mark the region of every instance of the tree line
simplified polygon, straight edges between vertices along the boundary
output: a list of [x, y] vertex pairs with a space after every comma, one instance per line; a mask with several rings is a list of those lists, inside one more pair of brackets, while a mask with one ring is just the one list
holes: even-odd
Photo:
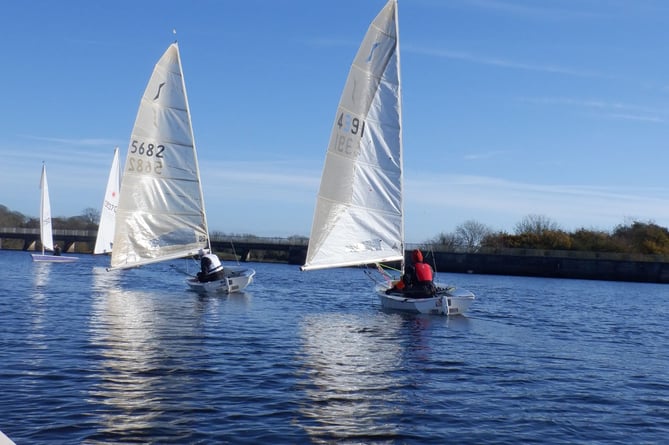
[[[454, 232], [443, 232], [424, 243], [456, 252], [478, 252], [489, 249], [511, 248], [530, 249], [565, 250], [597, 252], [669, 255], [669, 230], [652, 222], [633, 221], [621, 224], [610, 231], [582, 228], [569, 232], [564, 230], [554, 221], [543, 215], [530, 214], [526, 216], [514, 226], [513, 232], [497, 231], [478, 221], [469, 220], [457, 226]], [[52, 218], [53, 228], [76, 230], [97, 230], [101, 212], [93, 208], [85, 208], [79, 216]], [[39, 228], [39, 218], [26, 216], [19, 212], [11, 210], [0, 204], [0, 227]], [[225, 235], [215, 231], [211, 236]], [[296, 239], [305, 237], [294, 235]]]
[[[97, 230], [101, 213], [97, 209], [91, 208], [87, 208], [83, 210], [81, 215], [70, 217], [52, 217], [52, 226], [58, 229], [81, 230]], [[0, 227], [33, 228], [40, 228], [39, 217], [26, 216], [19, 212], [10, 210], [5, 205], [0, 205]]]
[[451, 251], [470, 252], [478, 252], [484, 250], [506, 248], [558, 250], [663, 255], [669, 255], [669, 230], [652, 222], [633, 221], [618, 225], [610, 231], [582, 228], [569, 232], [564, 230], [555, 222], [546, 216], [533, 214], [526, 216], [514, 226], [514, 232], [495, 231], [489, 227], [472, 219], [456, 227], [453, 233], [442, 233], [427, 242], [433, 245], [439, 245]]

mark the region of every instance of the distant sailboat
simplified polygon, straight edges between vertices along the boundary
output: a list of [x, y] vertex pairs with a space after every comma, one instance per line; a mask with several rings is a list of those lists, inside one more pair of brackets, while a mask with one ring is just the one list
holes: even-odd
[[[402, 118], [397, 0], [389, 0], [371, 24], [354, 60], [338, 106], [328, 148], [317, 200], [304, 270], [393, 262], [401, 262], [403, 273], [405, 244], [404, 234]], [[431, 298], [410, 298], [405, 295], [385, 294], [394, 284], [389, 280], [376, 288], [383, 308], [413, 312], [443, 314], [459, 314], [465, 311], [474, 299], [474, 295], [469, 291], [438, 285], [439, 293]]]
[[[142, 98], [129, 144], [121, 185], [111, 260], [111, 269], [122, 269], [196, 255], [211, 248], [195, 144], [178, 45], [174, 42], [166, 51], [156, 65]], [[255, 270], [244, 267], [225, 267], [225, 279], [203, 283], [193, 276], [186, 281], [195, 290], [231, 292], [242, 290], [252, 282]]]
[[[50, 201], [48, 184], [45, 163], [42, 167], [40, 186], [41, 193], [40, 214], [40, 230], [41, 254], [31, 254], [33, 262], [74, 262], [78, 260], [78, 257], [70, 256], [61, 256], [59, 248], [54, 248], [52, 230], [52, 223]], [[54, 255], [47, 255], [45, 251], [54, 251]]]
[[116, 213], [119, 201], [120, 183], [120, 168], [118, 146], [114, 150], [113, 159], [109, 175], [102, 207], [101, 210], [98, 232], [93, 254], [100, 254], [111, 253], [113, 244], [114, 233]]

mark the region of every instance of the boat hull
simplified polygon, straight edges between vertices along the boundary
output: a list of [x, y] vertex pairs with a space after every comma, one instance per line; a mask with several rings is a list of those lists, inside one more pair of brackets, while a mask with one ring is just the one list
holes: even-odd
[[435, 282], [438, 292], [434, 297], [424, 298], [413, 298], [407, 297], [399, 293], [386, 293], [390, 286], [384, 285], [377, 286], [376, 290], [380, 298], [381, 304], [384, 309], [415, 313], [442, 315], [452, 316], [464, 314], [475, 299], [475, 295], [470, 291], [449, 286], [445, 286]]
[[205, 282], [201, 282], [195, 277], [189, 277], [186, 281], [191, 290], [203, 293], [230, 293], [239, 292], [243, 290], [252, 283], [255, 273], [255, 269], [235, 266], [224, 268], [225, 278], [220, 280]]
[[35, 254], [31, 254], [33, 262], [44, 262], [65, 263], [76, 262], [80, 258], [72, 256], [59, 256], [53, 255]]

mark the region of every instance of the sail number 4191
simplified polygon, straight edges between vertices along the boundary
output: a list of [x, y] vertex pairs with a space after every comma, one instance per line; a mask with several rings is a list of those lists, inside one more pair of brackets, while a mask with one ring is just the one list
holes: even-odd
[[162, 160], [165, 147], [164, 145], [157, 145], [150, 143], [141, 142], [136, 140], [132, 140], [128, 158], [128, 171], [147, 174], [152, 173], [159, 175], [162, 174], [163, 164]]

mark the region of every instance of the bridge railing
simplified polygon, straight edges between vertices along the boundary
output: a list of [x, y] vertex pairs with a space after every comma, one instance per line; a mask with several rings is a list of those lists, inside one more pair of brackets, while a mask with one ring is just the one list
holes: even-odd
[[211, 241], [219, 243], [224, 243], [228, 242], [237, 243], [247, 243], [270, 244], [283, 245], [308, 246], [308, 238], [296, 238], [268, 237], [246, 236], [238, 236], [234, 235], [230, 236], [224, 235], [211, 235]]
[[[53, 234], [57, 236], [68, 236], [87, 237], [91, 237], [95, 238], [97, 235], [97, 230], [82, 230], [60, 229], [53, 229]], [[40, 232], [40, 228], [8, 228], [0, 228], [0, 234], [32, 235], [39, 236]]]

